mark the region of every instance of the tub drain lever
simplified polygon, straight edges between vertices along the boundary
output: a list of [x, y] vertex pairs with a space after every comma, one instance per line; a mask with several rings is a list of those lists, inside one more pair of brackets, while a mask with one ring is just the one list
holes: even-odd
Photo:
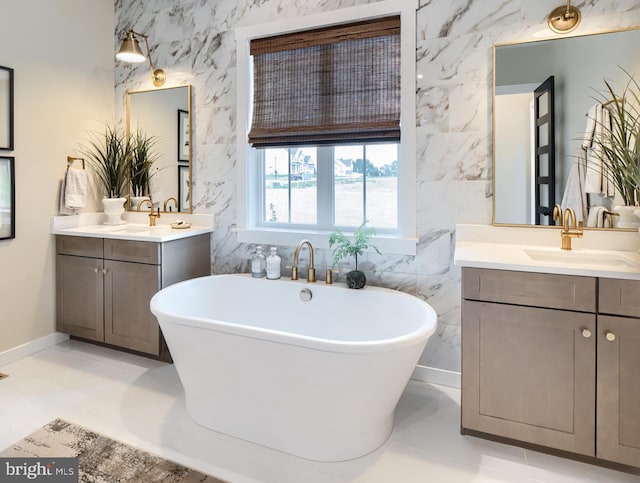
[[312, 292], [308, 289], [304, 289], [302, 290], [301, 290], [299, 295], [300, 299], [304, 302], [309, 302], [312, 298]]

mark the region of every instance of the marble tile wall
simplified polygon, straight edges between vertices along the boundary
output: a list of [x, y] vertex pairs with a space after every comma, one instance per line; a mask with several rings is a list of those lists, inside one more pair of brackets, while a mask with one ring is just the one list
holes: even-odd
[[[491, 224], [491, 107], [492, 47], [494, 43], [531, 40], [538, 33], [545, 30], [547, 13], [563, 2], [559, 0], [403, 0], [415, 2], [417, 10], [416, 92], [418, 144], [417, 149], [417, 225], [419, 240], [417, 256], [371, 255], [361, 264], [372, 284], [401, 290], [427, 300], [439, 314], [438, 331], [430, 340], [420, 360], [420, 365], [453, 371], [460, 371], [460, 270], [452, 264], [456, 223]], [[167, 86], [192, 84], [194, 88], [194, 154], [193, 187], [195, 212], [214, 213], [216, 224], [212, 248], [212, 273], [248, 272], [248, 260], [254, 246], [238, 243], [234, 232], [238, 202], [236, 192], [236, 65], [234, 28], [269, 21], [371, 3], [365, 0], [116, 0], [116, 44], [129, 27], [149, 35], [154, 62], [168, 73]], [[574, 2], [582, 11], [583, 18], [579, 33], [640, 25], [640, 0], [583, 0]], [[152, 89], [148, 66], [115, 63], [116, 118], [124, 123], [126, 90]], [[321, 251], [316, 255], [321, 274], [330, 264], [330, 251]], [[292, 258], [292, 247], [280, 247], [285, 265]]]

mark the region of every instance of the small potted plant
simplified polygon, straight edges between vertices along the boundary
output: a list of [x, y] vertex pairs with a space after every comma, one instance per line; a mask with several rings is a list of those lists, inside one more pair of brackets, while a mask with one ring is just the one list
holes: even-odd
[[90, 167], [95, 173], [99, 184], [105, 196], [102, 201], [106, 218], [104, 224], [115, 225], [124, 223], [121, 217], [124, 212], [125, 194], [129, 187], [130, 177], [131, 150], [132, 143], [126, 135], [114, 127], [106, 125], [103, 133], [92, 132], [88, 145], [82, 145], [80, 151], [85, 157]]
[[354, 233], [352, 241], [339, 230], [332, 233], [329, 238], [329, 244], [332, 249], [335, 244], [336, 246], [333, 253], [333, 267], [343, 259], [351, 256], [355, 257], [355, 269], [346, 274], [347, 287], [357, 289], [363, 288], [366, 284], [366, 277], [364, 273], [358, 270], [358, 255], [362, 255], [365, 250], [371, 247], [379, 254], [381, 253], [375, 245], [371, 244], [369, 240], [375, 233], [374, 227], [366, 227], [366, 222], [365, 220]]
[[151, 170], [153, 163], [158, 159], [159, 155], [154, 150], [156, 144], [159, 139], [155, 136], [149, 136], [140, 127], [131, 136], [131, 155], [130, 172], [131, 188], [130, 207], [135, 210], [140, 202], [149, 198], [149, 180], [152, 175]]

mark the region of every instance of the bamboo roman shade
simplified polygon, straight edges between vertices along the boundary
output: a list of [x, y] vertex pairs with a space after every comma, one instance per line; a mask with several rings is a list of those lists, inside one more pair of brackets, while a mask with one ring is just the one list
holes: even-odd
[[400, 141], [400, 16], [384, 18], [252, 40], [250, 44], [250, 53], [253, 57], [253, 113], [249, 141], [255, 147], [383, 141]]

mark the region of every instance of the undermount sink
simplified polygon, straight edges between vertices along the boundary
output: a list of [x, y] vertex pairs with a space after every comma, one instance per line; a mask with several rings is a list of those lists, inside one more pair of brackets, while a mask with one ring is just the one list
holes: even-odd
[[628, 254], [623, 254], [619, 252], [581, 250], [565, 250], [548, 248], [550, 249], [525, 249], [525, 252], [530, 259], [537, 262], [578, 264], [583, 266], [596, 267], [617, 267], [640, 268], [640, 255], [632, 252]]

